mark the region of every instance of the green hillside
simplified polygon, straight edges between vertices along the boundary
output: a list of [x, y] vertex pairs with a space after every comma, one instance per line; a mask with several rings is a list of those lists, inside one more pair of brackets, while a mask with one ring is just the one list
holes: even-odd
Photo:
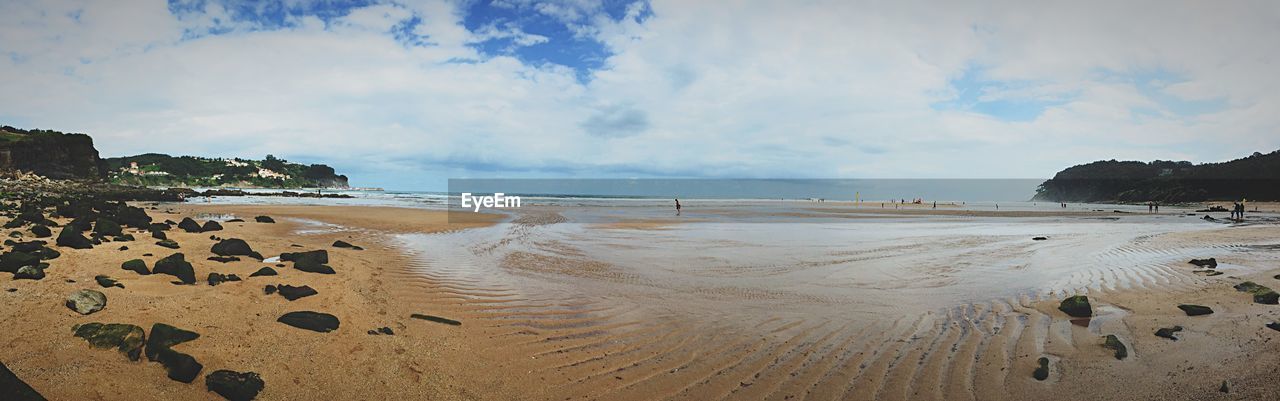
[[120, 184], [156, 186], [221, 186], [287, 188], [318, 187], [343, 188], [348, 187], [347, 176], [337, 174], [333, 168], [322, 164], [305, 165], [294, 163], [268, 155], [262, 160], [209, 158], [190, 156], [171, 156], [163, 154], [150, 153], [133, 156], [104, 159], [109, 178], [112, 182]]

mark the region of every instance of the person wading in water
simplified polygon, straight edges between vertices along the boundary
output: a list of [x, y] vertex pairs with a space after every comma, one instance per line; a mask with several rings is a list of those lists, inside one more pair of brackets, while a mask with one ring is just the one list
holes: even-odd
[[677, 212], [677, 216], [679, 216], [681, 213], [681, 209], [682, 207], [678, 199], [675, 199], [675, 208]]

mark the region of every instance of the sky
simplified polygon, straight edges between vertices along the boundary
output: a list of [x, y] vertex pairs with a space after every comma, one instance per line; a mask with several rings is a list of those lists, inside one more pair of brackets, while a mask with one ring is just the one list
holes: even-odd
[[1280, 148], [1280, 1], [830, 1], [574, 0], [270, 1], [196, 0], [146, 1], [0, 0], [0, 125], [89, 133], [104, 157], [146, 153], [255, 158], [270, 154], [295, 162], [328, 164], [351, 177], [352, 185], [439, 191], [449, 178], [1043, 178], [1071, 165], [1104, 159], [1222, 161]]

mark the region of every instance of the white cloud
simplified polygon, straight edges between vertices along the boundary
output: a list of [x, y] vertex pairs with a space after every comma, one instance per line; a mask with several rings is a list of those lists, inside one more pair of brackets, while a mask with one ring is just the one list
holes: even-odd
[[[644, 174], [845, 177], [1037, 177], [1076, 163], [1113, 158], [1218, 160], [1276, 149], [1280, 79], [1271, 72], [1280, 57], [1280, 20], [1275, 3], [1131, 2], [990, 2], [979, 5], [927, 2], [714, 2], [658, 0], [642, 24], [635, 21], [643, 8], [630, 6], [629, 17], [614, 22], [596, 2], [539, 3], [535, 11], [557, 18], [577, 35], [598, 38], [614, 53], [587, 83], [571, 68], [480, 54], [471, 44], [502, 37], [526, 47], [558, 40], [503, 23], [468, 32], [458, 3], [441, 0], [367, 6], [328, 23], [306, 16], [287, 29], [255, 30], [239, 25], [211, 1], [202, 14], [174, 18], [162, 1], [96, 2], [0, 2], [0, 120], [22, 126], [89, 132], [105, 155], [158, 152], [257, 157], [267, 154], [329, 162], [353, 173], [356, 184], [439, 187], [449, 176], [564, 174], [585, 177]], [[958, 95], [950, 83], [979, 66], [986, 80], [1031, 83], [983, 92], [983, 100], [1046, 100], [1052, 103], [1033, 121], [1008, 121], [973, 111], [933, 107]], [[1221, 101], [1221, 108], [1185, 116], [1116, 74], [1144, 74], [1159, 71], [1178, 79], [1155, 87], [1175, 99]], [[405, 45], [386, 32], [415, 15], [422, 21], [411, 29], [431, 46]], [[184, 33], [217, 26], [232, 32], [184, 40]]]

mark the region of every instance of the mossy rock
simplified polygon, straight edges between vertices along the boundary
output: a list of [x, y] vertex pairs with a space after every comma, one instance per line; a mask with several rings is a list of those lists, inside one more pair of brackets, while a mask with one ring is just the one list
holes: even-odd
[[123, 353], [132, 361], [136, 361], [140, 358], [146, 338], [143, 329], [137, 325], [112, 323], [105, 324], [101, 323], [88, 323], [73, 327], [74, 336], [86, 339], [94, 348], [116, 348]]
[[180, 245], [177, 242], [170, 239], [166, 239], [156, 242], [156, 245], [172, 249], [179, 249]]
[[52, 236], [52, 232], [48, 226], [42, 225], [34, 225], [30, 230], [35, 237], [40, 238], [44, 238]]
[[1280, 294], [1268, 287], [1257, 284], [1251, 281], [1247, 281], [1233, 287], [1242, 292], [1247, 292], [1253, 295], [1253, 299], [1255, 303], [1264, 304], [1269, 304], [1274, 305], [1280, 303]]
[[1033, 375], [1034, 378], [1039, 381], [1043, 381], [1047, 379], [1049, 374], [1049, 359], [1045, 357], [1038, 358], [1038, 367], [1034, 370]]
[[95, 222], [93, 232], [105, 236], [119, 236], [123, 234], [120, 225], [114, 221], [104, 218], [100, 218]]
[[1125, 359], [1127, 356], [1127, 347], [1114, 335], [1107, 335], [1103, 346], [1110, 349], [1114, 350], [1114, 355], [1116, 359], [1121, 360]]
[[1069, 297], [1061, 301], [1059, 309], [1070, 316], [1079, 318], [1090, 317], [1092, 316], [1091, 306], [1087, 297], [1082, 295], [1077, 295], [1075, 296]]
[[1184, 304], [1178, 306], [1178, 308], [1184, 311], [1187, 316], [1197, 316], [1206, 315], [1214, 313], [1212, 309], [1208, 307], [1200, 305]]

